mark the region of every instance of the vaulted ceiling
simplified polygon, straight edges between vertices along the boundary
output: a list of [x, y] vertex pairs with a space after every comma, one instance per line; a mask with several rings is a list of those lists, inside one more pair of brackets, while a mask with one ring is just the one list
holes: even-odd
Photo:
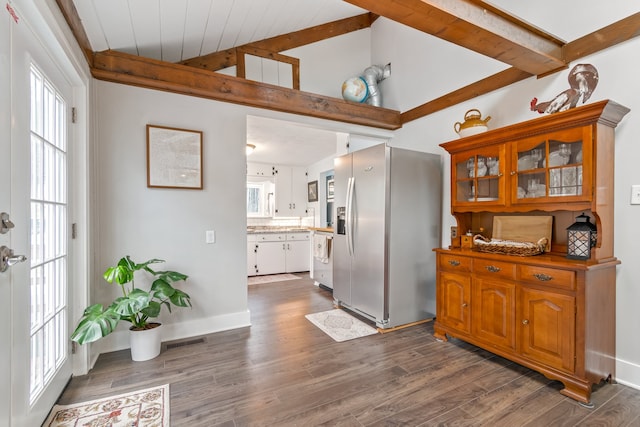
[[[572, 61], [640, 35], [640, 11], [632, 4], [612, 21], [604, 21], [599, 28], [583, 28], [580, 18], [591, 11], [581, 9], [582, 1], [564, 0], [564, 5], [573, 4], [572, 13], [559, 16], [553, 29], [545, 31], [535, 26], [536, 14], [554, 14], [553, 1], [522, 2], [495, 0], [490, 3], [479, 0], [188, 0], [56, 0], [84, 52], [94, 78], [253, 106], [386, 129], [397, 129], [404, 123], [535, 75], [542, 76], [566, 68]], [[365, 105], [226, 75], [215, 71], [239, 64], [238, 52], [249, 51], [274, 57], [283, 51], [368, 27], [380, 16], [421, 31], [428, 37], [436, 37], [494, 59], [506, 65], [501, 71], [434, 99], [425, 99], [423, 104], [403, 112]], [[566, 28], [581, 28], [584, 32], [565, 35], [570, 41], [561, 39]], [[528, 22], [518, 17], [529, 14]]]

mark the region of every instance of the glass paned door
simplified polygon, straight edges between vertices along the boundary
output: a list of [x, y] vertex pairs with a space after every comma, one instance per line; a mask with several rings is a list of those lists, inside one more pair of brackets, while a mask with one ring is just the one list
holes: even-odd
[[[589, 197], [589, 189], [583, 188], [583, 156], [583, 140], [588, 140], [589, 135], [585, 135], [583, 129], [572, 129], [570, 130], [560, 131], [547, 135], [518, 141], [514, 159], [514, 164], [516, 168], [517, 188], [515, 203], [547, 203], [547, 197], [576, 199]], [[590, 153], [586, 153], [587, 159]]]
[[30, 404], [35, 401], [55, 375], [58, 369], [67, 359], [68, 352], [67, 307], [67, 131], [66, 103], [61, 95], [40, 71], [32, 64], [30, 79], [31, 96], [30, 145], [31, 176], [30, 183], [30, 382], [29, 392]]

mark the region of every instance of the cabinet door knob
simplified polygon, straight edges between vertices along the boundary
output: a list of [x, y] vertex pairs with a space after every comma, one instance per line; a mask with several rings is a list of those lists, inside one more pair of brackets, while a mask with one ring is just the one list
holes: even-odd
[[484, 267], [490, 272], [495, 273], [501, 271], [501, 268], [491, 265]]
[[552, 280], [553, 277], [552, 276], [540, 273], [533, 274], [533, 276], [541, 281], [548, 281]]
[[517, 172], [515, 171], [511, 171], [510, 175], [511, 173], [511, 176], [516, 175]]
[[464, 308], [465, 308], [469, 305], [467, 303], [463, 303], [462, 306]]
[[459, 266], [460, 264], [461, 263], [457, 260], [448, 260], [449, 264], [455, 267], [455, 266]]
[[523, 325], [528, 325], [529, 323], [528, 319], [523, 319], [522, 322]]

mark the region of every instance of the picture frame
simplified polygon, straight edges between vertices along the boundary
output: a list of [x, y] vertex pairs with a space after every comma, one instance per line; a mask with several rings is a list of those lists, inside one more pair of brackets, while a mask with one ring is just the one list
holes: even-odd
[[308, 202], [314, 202], [318, 201], [318, 180], [314, 180], [316, 181], [308, 182]]
[[154, 188], [199, 189], [203, 189], [203, 132], [199, 131], [147, 124], [146, 128], [147, 138], [147, 187]]
[[332, 175], [331, 177], [327, 179], [326, 184], [327, 184], [326, 193], [327, 201], [333, 201], [334, 199], [334, 191], [335, 188], [334, 179]]

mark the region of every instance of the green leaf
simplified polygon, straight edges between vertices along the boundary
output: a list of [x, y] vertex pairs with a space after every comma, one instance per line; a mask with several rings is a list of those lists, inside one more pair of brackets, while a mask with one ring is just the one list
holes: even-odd
[[157, 273], [149, 267], [147, 267], [151, 264], [159, 263], [163, 263], [166, 261], [164, 260], [154, 258], [143, 263], [135, 265], [135, 270], [139, 270], [143, 269], [153, 275], [156, 275]]
[[[125, 265], [121, 265], [121, 263], [113, 267], [109, 267], [105, 272], [103, 276], [106, 281], [110, 283], [116, 283], [120, 285], [123, 285], [132, 281], [134, 277], [134, 272]], [[124, 258], [120, 261], [124, 260]]]
[[174, 293], [170, 296], [170, 299], [173, 304], [177, 306], [184, 307], [192, 307], [191, 303], [190, 302], [190, 296], [186, 293], [180, 290], [176, 289]]
[[120, 319], [118, 314], [109, 309], [105, 311], [101, 304], [96, 304], [85, 309], [83, 316], [75, 330], [71, 336], [71, 340], [83, 344], [93, 342], [109, 334], [114, 331]]
[[141, 310], [147, 317], [151, 317], [154, 318], [159, 316], [161, 309], [161, 305], [159, 302], [155, 301], [150, 301], [148, 307], [145, 308]]
[[112, 303], [113, 311], [123, 316], [133, 316], [140, 311], [148, 306], [151, 300], [151, 295], [147, 292], [141, 289], [135, 288], [125, 297], [119, 297]]
[[178, 272], [172, 271], [158, 271], [160, 272], [156, 272], [156, 274], [159, 278], [171, 283], [171, 282], [175, 282], [182, 281], [186, 280], [189, 277], [186, 275]]
[[174, 294], [176, 290], [171, 286], [169, 282], [161, 278], [155, 280], [152, 284], [150, 291], [153, 295], [153, 297], [162, 300], [168, 299]]

